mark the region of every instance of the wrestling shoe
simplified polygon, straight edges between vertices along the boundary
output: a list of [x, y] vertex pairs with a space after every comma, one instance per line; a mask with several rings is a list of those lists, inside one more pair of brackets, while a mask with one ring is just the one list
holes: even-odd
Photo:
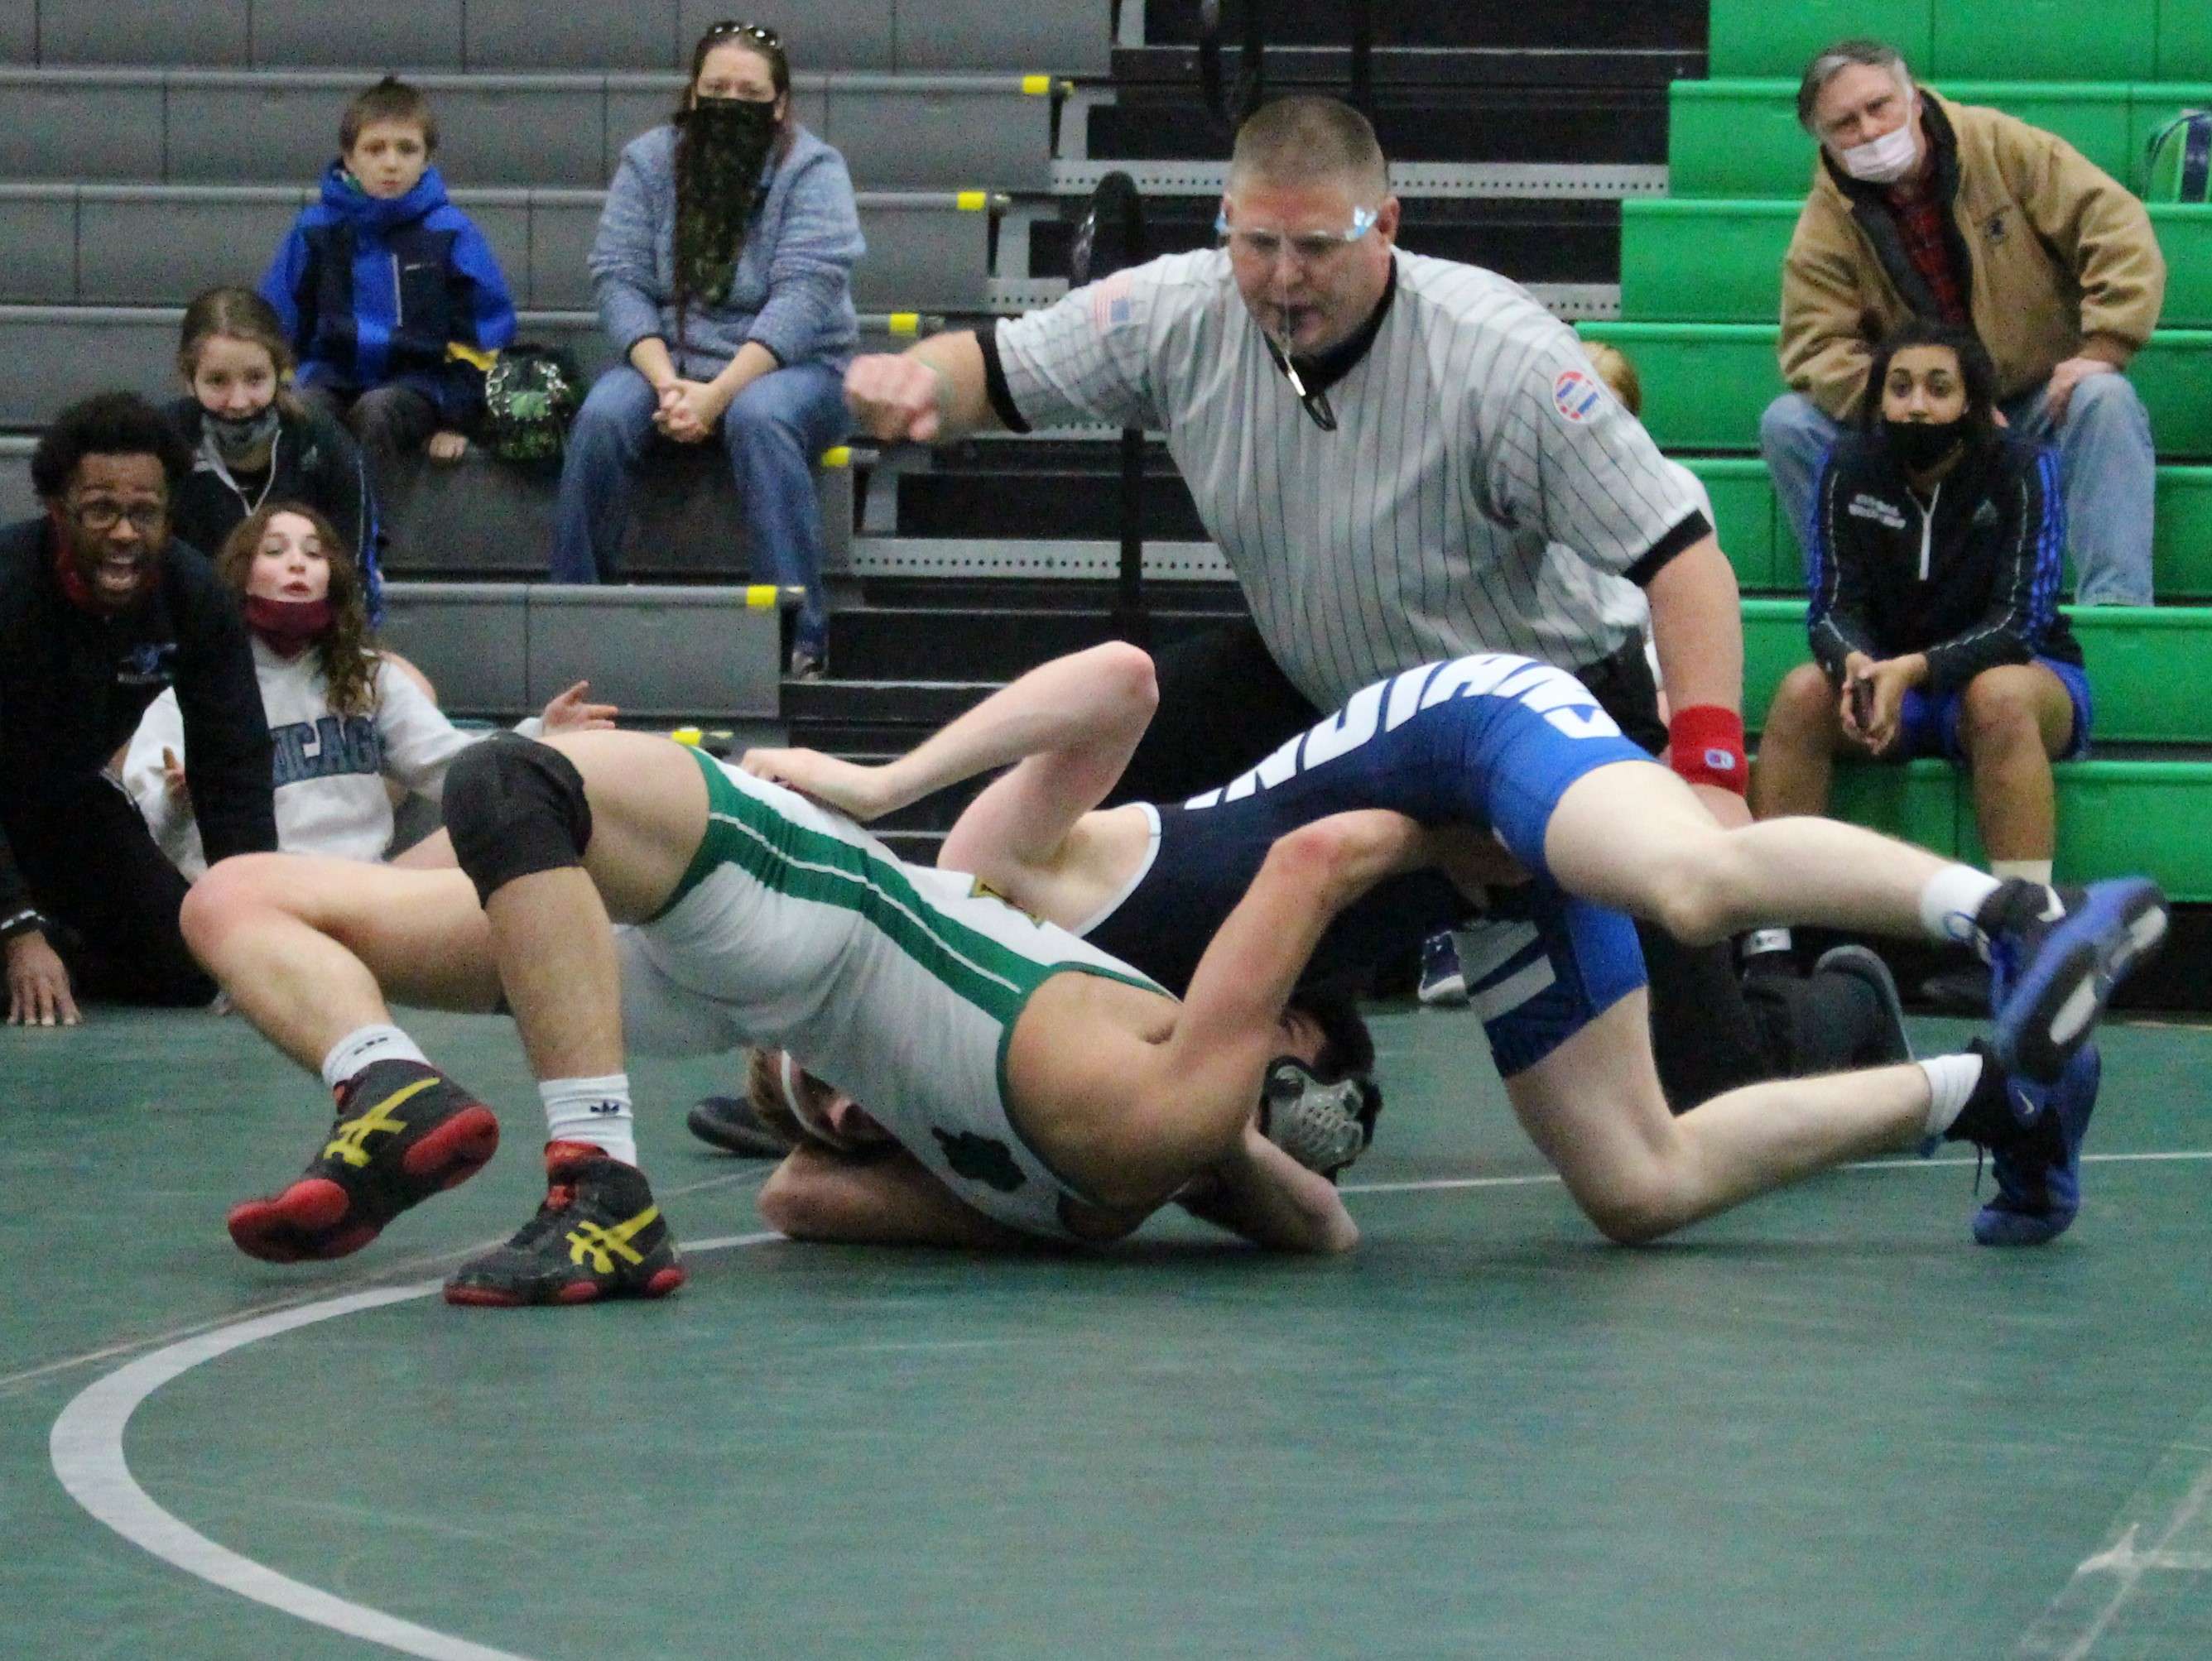
[[765, 1126], [749, 1099], [732, 1095], [711, 1095], [701, 1099], [688, 1112], [686, 1124], [695, 1137], [708, 1144], [740, 1157], [780, 1159], [791, 1151], [793, 1144]]
[[2059, 890], [2019, 879], [2008, 880], [1984, 903], [1974, 920], [1991, 967], [1995, 1052], [2008, 1070], [2036, 1083], [2054, 1084], [2100, 1018], [2115, 986], [2162, 942], [2168, 923], [2168, 904], [2156, 882], [2132, 876]]
[[2100, 1052], [2093, 1042], [2078, 1047], [2056, 1084], [2043, 1088], [2008, 1074], [1984, 1044], [1972, 1046], [1984, 1056], [1984, 1074], [1957, 1121], [1944, 1139], [1972, 1141], [1989, 1152], [1998, 1192], [1972, 1220], [1974, 1240], [1989, 1246], [2039, 1245], [2056, 1238], [2072, 1223], [2079, 1209], [2081, 1149], [2102, 1079]]
[[614, 1296], [663, 1297], [685, 1281], [671, 1234], [641, 1171], [586, 1143], [555, 1142], [546, 1147], [549, 1191], [538, 1212], [507, 1243], [461, 1266], [444, 1284], [447, 1303], [498, 1306], [581, 1303]]
[[1462, 1007], [1468, 1003], [1468, 993], [1455, 936], [1448, 931], [1431, 935], [1423, 944], [1421, 975], [1418, 990], [1419, 1001], [1426, 1007]]
[[1831, 949], [1817, 960], [1812, 979], [1833, 975], [1865, 989], [1861, 1019], [1854, 1023], [1850, 1065], [1868, 1067], [1898, 1064], [1913, 1059], [1899, 991], [1887, 966], [1877, 954], [1863, 945], [1848, 943]]
[[495, 1155], [500, 1133], [494, 1113], [438, 1070], [412, 1060], [390, 1060], [374, 1063], [335, 1090], [337, 1112], [330, 1138], [301, 1177], [275, 1196], [242, 1202], [228, 1213], [228, 1228], [236, 1246], [248, 1255], [272, 1263], [343, 1257], [365, 1246], [399, 1213], [475, 1174]]

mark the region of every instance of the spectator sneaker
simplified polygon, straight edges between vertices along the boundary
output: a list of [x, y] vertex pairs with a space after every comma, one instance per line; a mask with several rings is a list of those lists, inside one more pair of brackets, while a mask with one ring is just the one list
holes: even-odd
[[2098, 1047], [2093, 1042], [2077, 1047], [2056, 1084], [2043, 1088], [2008, 1076], [1984, 1046], [1973, 1046], [1984, 1056], [1984, 1076], [1946, 1139], [1972, 1141], [1989, 1151], [1998, 1196], [1975, 1214], [1972, 1230], [1978, 1243], [1991, 1246], [2040, 1245], [2056, 1238], [2070, 1226], [2079, 1209], [2081, 1149], [2101, 1082], [2101, 1058]]
[[1913, 1059], [1910, 1040], [1905, 1028], [1903, 1009], [1894, 979], [1883, 960], [1869, 947], [1848, 943], [1825, 952], [1816, 961], [1813, 977], [1832, 975], [1859, 983], [1871, 995], [1864, 1006], [1864, 1017], [1858, 1025], [1851, 1051], [1852, 1065], [1866, 1067], [1899, 1064]]
[[329, 1139], [301, 1177], [276, 1196], [240, 1203], [228, 1213], [228, 1228], [236, 1246], [250, 1256], [273, 1263], [344, 1257], [365, 1246], [398, 1215], [429, 1197], [466, 1180], [494, 1156], [500, 1134], [494, 1113], [438, 1070], [413, 1061], [389, 1060], [373, 1064], [335, 1091], [338, 1112]]
[[686, 1280], [671, 1234], [641, 1171], [586, 1143], [555, 1142], [546, 1147], [549, 1193], [535, 1215], [505, 1244], [463, 1265], [445, 1283], [444, 1298], [453, 1304], [501, 1306], [582, 1303], [615, 1296], [664, 1297]]
[[1424, 1005], [1436, 1007], [1462, 1007], [1469, 1001], [1455, 937], [1449, 931], [1439, 931], [1423, 943], [1421, 974], [1418, 991], [1419, 1001]]
[[2084, 888], [2056, 889], [2018, 879], [2007, 881], [1985, 901], [1975, 919], [1991, 966], [1995, 1052], [2008, 1070], [2037, 1084], [2054, 1084], [2099, 1019], [2115, 986], [2162, 942], [2168, 923], [2168, 905], [2158, 885], [2145, 877], [2100, 881]]
[[690, 1111], [686, 1122], [692, 1133], [702, 1141], [740, 1157], [780, 1159], [791, 1151], [792, 1144], [763, 1125], [750, 1101], [742, 1096], [711, 1095], [701, 1099]]

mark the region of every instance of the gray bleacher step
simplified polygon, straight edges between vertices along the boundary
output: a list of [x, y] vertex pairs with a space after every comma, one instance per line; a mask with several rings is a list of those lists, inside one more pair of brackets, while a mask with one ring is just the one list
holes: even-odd
[[[20, 183], [0, 183], [0, 243], [11, 252], [0, 268], [0, 303], [33, 305], [181, 306], [205, 287], [257, 282], [302, 206], [315, 198], [310, 185]], [[854, 304], [866, 312], [978, 311], [988, 306], [1005, 197], [992, 191], [902, 190], [859, 191], [855, 204], [868, 252], [853, 273]], [[452, 192], [492, 246], [518, 306], [544, 310], [588, 309], [594, 305], [588, 260], [606, 195], [599, 188], [470, 189]]]
[[[343, 106], [375, 76], [365, 70], [0, 67], [0, 179], [310, 185], [331, 161]], [[857, 185], [865, 189], [1046, 189], [1064, 82], [1046, 73], [898, 74], [795, 70], [792, 82], [798, 119], [843, 153]], [[683, 85], [679, 74], [430, 74], [414, 77], [434, 106], [441, 127], [440, 164], [452, 185], [605, 185], [629, 140], [667, 119]]]
[[[929, 681], [833, 677], [814, 682], [786, 681], [783, 688], [783, 714], [793, 724], [815, 722], [890, 730], [909, 729], [933, 730], [958, 716], [998, 688], [998, 681]], [[906, 743], [893, 740], [895, 747], [903, 749]]]
[[[705, 24], [729, 7], [704, 7], [696, 0], [386, 0], [374, 7], [303, 3], [301, 0], [146, 0], [124, 6], [103, 0], [16, 0], [0, 10], [0, 60], [25, 64], [305, 67], [340, 64], [472, 72], [559, 70], [679, 70]], [[1108, 15], [1097, 0], [1028, 0], [1015, 9], [988, 0], [750, 0], [744, 15], [782, 33], [796, 66], [811, 70], [948, 70], [1031, 68], [1068, 73], [1099, 73], [1108, 65]]]
[[[1010, 679], [1043, 662], [1117, 638], [1115, 619], [1105, 609], [1073, 609], [878, 607], [841, 608], [832, 618], [831, 661], [863, 666], [870, 676], [887, 681], [957, 675], [964, 679]], [[1152, 613], [1149, 618], [1152, 646], [1161, 650], [1223, 621], [1218, 613]]]
[[[60, 408], [94, 389], [120, 388], [161, 401], [180, 394], [174, 362], [183, 307], [30, 306], [0, 305], [0, 427], [21, 429], [40, 427]], [[616, 355], [592, 312], [579, 310], [527, 310], [518, 319], [518, 339], [564, 346], [574, 352], [587, 376], [594, 377], [616, 365]], [[935, 314], [869, 313], [861, 317], [861, 350], [902, 350], [915, 333], [933, 332], [945, 320]]]

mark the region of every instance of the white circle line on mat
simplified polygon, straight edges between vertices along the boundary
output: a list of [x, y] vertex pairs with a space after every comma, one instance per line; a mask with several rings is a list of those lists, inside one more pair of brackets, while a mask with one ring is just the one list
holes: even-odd
[[[93, 1383], [69, 1403], [50, 1432], [50, 1461], [64, 1488], [93, 1517], [143, 1549], [204, 1581], [293, 1616], [428, 1661], [528, 1661], [514, 1652], [457, 1638], [345, 1599], [287, 1576], [210, 1540], [169, 1512], [144, 1491], [127, 1466], [123, 1439], [133, 1413], [155, 1392], [198, 1366], [250, 1344], [325, 1320], [434, 1294], [442, 1282], [432, 1279], [342, 1295], [266, 1314], [191, 1337], [140, 1358]], [[781, 1235], [763, 1232], [686, 1243], [689, 1254], [779, 1240]]]

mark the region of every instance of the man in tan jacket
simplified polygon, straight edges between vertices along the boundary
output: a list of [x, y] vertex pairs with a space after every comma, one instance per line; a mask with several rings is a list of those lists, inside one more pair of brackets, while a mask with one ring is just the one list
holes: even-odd
[[2006, 420], [2057, 450], [2080, 603], [2150, 604], [2154, 452], [2146, 411], [2122, 371], [2153, 331], [2162, 300], [2166, 269], [2143, 206], [2122, 186], [2059, 138], [1993, 109], [1955, 104], [1917, 84], [1894, 49], [1856, 39], [1817, 54], [1800, 85], [1798, 118], [1820, 146], [1813, 185], [1784, 261], [1779, 349], [1781, 372], [1790, 387], [1762, 416], [1761, 445], [1791, 527], [1803, 526], [1819, 465], [1842, 425], [1859, 416], [1872, 345], [1911, 314], [1971, 328], [1992, 355]]

